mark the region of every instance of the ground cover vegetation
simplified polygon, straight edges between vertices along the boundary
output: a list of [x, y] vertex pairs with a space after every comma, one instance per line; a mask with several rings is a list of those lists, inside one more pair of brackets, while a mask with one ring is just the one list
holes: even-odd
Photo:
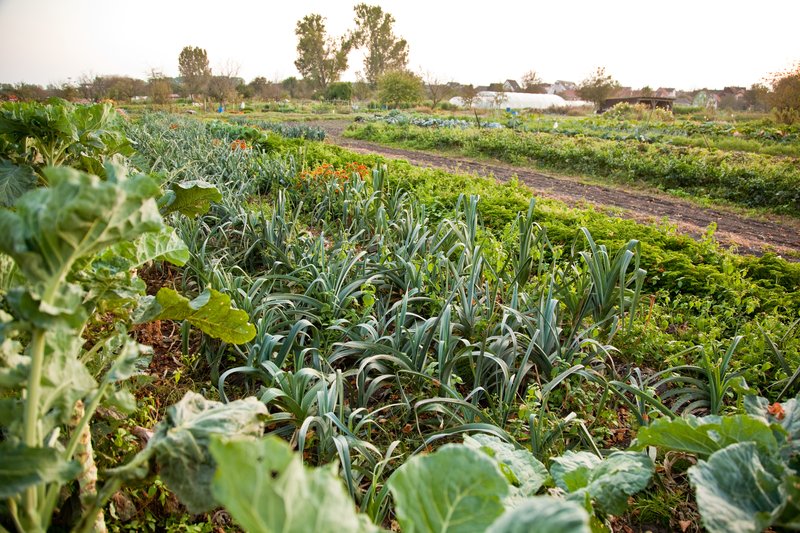
[[[51, 524], [76, 531], [161, 529], [207, 531], [220, 527], [259, 531], [343, 530], [348, 531], [598, 531], [631, 527], [749, 531], [798, 525], [798, 388], [800, 361], [800, 268], [775, 256], [739, 257], [717, 247], [711, 235], [699, 243], [666, 226], [648, 226], [540, 199], [522, 185], [421, 168], [312, 141], [308, 130], [150, 114], [123, 123], [105, 107], [87, 109], [108, 118], [96, 130], [113, 132], [117, 141], [97, 148], [92, 164], [79, 157], [45, 168], [30, 151], [45, 134], [29, 126], [17, 103], [3, 105], [0, 126], [5, 181], [35, 175], [10, 191], [0, 217], [2, 240], [0, 357], [0, 494], [6, 503], [0, 524], [23, 531], [44, 530]], [[66, 145], [77, 143], [68, 127]]]
[[[800, 167], [797, 156], [778, 156], [736, 150], [732, 142], [724, 149], [722, 139], [717, 145], [693, 146], [689, 143], [674, 143], [671, 139], [702, 138], [707, 130], [734, 140], [739, 139], [719, 125], [667, 125], [652, 134], [648, 125], [611, 118], [568, 121], [562, 128], [561, 119], [549, 118], [533, 122], [529, 129], [461, 127], [462, 123], [442, 124], [438, 121], [378, 121], [352, 124], [344, 134], [349, 137], [417, 149], [451, 151], [469, 156], [490, 157], [506, 162], [618, 180], [624, 183], [647, 183], [669, 191], [680, 191], [749, 207], [759, 207], [794, 216], [800, 215]], [[777, 141], [749, 141], [757, 146], [780, 146], [795, 154], [797, 131], [791, 130], [774, 137], [790, 137], [787, 145]], [[769, 128], [743, 128], [754, 136], [769, 137]], [[677, 131], [685, 132], [684, 136], [675, 135]]]

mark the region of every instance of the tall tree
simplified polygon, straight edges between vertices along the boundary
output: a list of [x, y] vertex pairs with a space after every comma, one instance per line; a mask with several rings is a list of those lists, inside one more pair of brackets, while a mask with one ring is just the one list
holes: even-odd
[[580, 83], [578, 90], [578, 94], [585, 100], [591, 101], [598, 107], [619, 88], [619, 84], [611, 75], [607, 74], [604, 67], [598, 67], [594, 73]]
[[318, 91], [325, 91], [329, 83], [336, 81], [347, 68], [347, 57], [352, 47], [352, 42], [350, 38], [346, 37], [335, 39], [326, 35], [324, 17], [318, 14], [310, 14], [297, 22], [295, 32], [298, 38], [297, 51], [298, 56], [295, 65], [299, 73], [311, 82]]
[[207, 89], [208, 84], [211, 78], [211, 71], [209, 64], [206, 50], [199, 47], [185, 46], [181, 52], [178, 59], [179, 65], [179, 71], [184, 83], [188, 90], [191, 99], [194, 100], [194, 95], [202, 95]]
[[394, 17], [388, 13], [384, 13], [380, 6], [371, 6], [363, 3], [354, 6], [356, 29], [353, 35], [355, 45], [366, 50], [364, 65], [364, 78], [373, 86], [384, 73], [404, 70], [408, 62], [408, 45], [407, 41], [394, 35], [393, 29]]

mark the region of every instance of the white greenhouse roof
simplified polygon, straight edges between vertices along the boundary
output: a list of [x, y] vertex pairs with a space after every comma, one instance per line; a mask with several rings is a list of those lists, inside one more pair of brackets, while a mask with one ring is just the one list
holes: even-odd
[[[555, 107], [579, 107], [593, 105], [589, 102], [583, 101], [568, 101], [557, 95], [508, 92], [481, 91], [478, 94], [472, 106], [481, 109], [503, 109], [507, 108], [516, 109], [547, 109]], [[458, 106], [463, 107], [463, 101], [461, 97], [455, 97], [450, 99], [450, 103]]]

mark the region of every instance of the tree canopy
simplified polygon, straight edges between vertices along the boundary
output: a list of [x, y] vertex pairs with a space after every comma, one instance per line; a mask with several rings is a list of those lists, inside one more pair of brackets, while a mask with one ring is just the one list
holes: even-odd
[[413, 73], [406, 71], [393, 71], [386, 73], [379, 78], [378, 83], [378, 94], [381, 101], [393, 107], [397, 107], [401, 104], [412, 104], [421, 100], [423, 93], [423, 83], [421, 79]]
[[346, 36], [337, 39], [327, 36], [324, 17], [318, 14], [310, 14], [297, 22], [295, 32], [298, 38], [297, 51], [298, 56], [294, 64], [300, 74], [311, 82], [316, 90], [325, 91], [329, 83], [336, 81], [347, 68], [348, 60], [347, 56], [352, 47], [352, 40]]
[[381, 6], [371, 6], [363, 3], [354, 6], [356, 30], [353, 34], [354, 45], [365, 50], [364, 70], [363, 75], [367, 82], [374, 85], [385, 72], [405, 70], [408, 60], [408, 44], [406, 40], [395, 36], [393, 30], [394, 18], [391, 14], [383, 12]]
[[186, 46], [182, 50], [178, 58], [179, 66], [179, 71], [182, 78], [183, 82], [192, 98], [197, 94], [201, 94], [205, 92], [211, 77], [211, 71], [206, 50], [199, 47]]
[[778, 121], [788, 124], [796, 122], [800, 122], [800, 63], [797, 63], [795, 66], [785, 71], [772, 76], [771, 83], [773, 91], [770, 97], [770, 103], [773, 107], [775, 116]]
[[578, 90], [579, 97], [592, 102], [599, 107], [606, 99], [610, 97], [619, 86], [619, 84], [611, 75], [607, 74], [604, 67], [598, 67], [594, 73], [580, 83]]

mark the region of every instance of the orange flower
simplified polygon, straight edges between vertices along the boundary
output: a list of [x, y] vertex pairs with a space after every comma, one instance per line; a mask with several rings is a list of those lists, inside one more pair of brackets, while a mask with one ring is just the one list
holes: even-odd
[[780, 403], [776, 402], [769, 406], [767, 410], [769, 414], [773, 416], [778, 420], [782, 420], [785, 416], [785, 411], [783, 407]]

